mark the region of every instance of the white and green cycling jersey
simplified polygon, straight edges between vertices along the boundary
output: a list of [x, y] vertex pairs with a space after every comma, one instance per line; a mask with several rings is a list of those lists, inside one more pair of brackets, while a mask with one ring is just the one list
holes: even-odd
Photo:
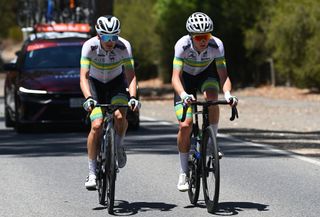
[[131, 46], [129, 42], [123, 38], [119, 37], [113, 50], [109, 51], [105, 51], [102, 47], [100, 41], [97, 37], [93, 37], [85, 42], [82, 47], [81, 60], [81, 68], [89, 68], [89, 76], [94, 78], [98, 80], [103, 83], [107, 83], [118, 76], [122, 73], [124, 67], [128, 69], [134, 69], [134, 64]]
[[200, 53], [197, 52], [193, 46], [192, 40], [190, 35], [185, 35], [176, 42], [175, 46], [175, 50], [173, 64], [174, 69], [180, 69], [185, 72], [194, 76], [199, 74], [203, 71], [215, 60], [216, 66], [218, 68], [226, 68], [226, 61], [224, 55], [224, 47], [222, 42], [218, 37], [212, 36], [208, 44], [208, 48]]

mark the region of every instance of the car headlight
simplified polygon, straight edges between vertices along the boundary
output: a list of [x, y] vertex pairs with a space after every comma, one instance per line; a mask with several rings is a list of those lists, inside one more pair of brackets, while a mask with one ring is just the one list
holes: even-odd
[[47, 94], [47, 91], [45, 90], [40, 90], [28, 89], [23, 87], [19, 87], [19, 91], [24, 93], [39, 94]]

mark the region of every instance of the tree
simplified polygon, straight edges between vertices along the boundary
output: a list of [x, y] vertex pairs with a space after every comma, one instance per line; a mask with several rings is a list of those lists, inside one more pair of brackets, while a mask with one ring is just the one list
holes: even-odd
[[319, 22], [320, 18], [320, 2], [311, 0], [292, 0], [290, 1], [278, 1], [271, 11], [272, 19], [268, 26], [266, 45], [272, 52], [272, 56], [275, 60], [275, 66], [277, 71], [288, 84], [304, 87], [311, 86], [320, 88], [320, 70], [319, 55], [320, 46], [319, 42], [320, 26]]
[[121, 25], [121, 35], [130, 41], [133, 48], [133, 52], [135, 60], [139, 67], [137, 69], [137, 76], [139, 80], [143, 80], [155, 77], [157, 77], [157, 66], [160, 52], [159, 51], [159, 39], [155, 32], [155, 20], [153, 16], [153, 7], [156, 1], [157, 0], [116, 0], [115, 3], [115, 15], [120, 19]]
[[2, 37], [4, 38], [8, 36], [9, 30], [11, 27], [16, 25], [16, 19], [15, 15], [16, 7], [16, 3], [15, 1], [5, 0], [1, 0], [0, 7], [0, 12], [1, 16], [0, 17], [1, 29], [0, 34], [0, 38]]

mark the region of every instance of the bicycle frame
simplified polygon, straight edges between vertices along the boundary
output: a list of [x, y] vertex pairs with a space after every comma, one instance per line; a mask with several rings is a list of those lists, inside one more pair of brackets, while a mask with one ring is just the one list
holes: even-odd
[[[216, 136], [213, 129], [210, 125], [209, 118], [209, 107], [212, 106], [222, 104], [232, 104], [224, 100], [218, 100], [216, 101], [204, 101], [206, 102], [195, 101], [191, 102], [192, 110], [194, 119], [192, 129], [191, 142], [195, 142], [200, 144], [200, 148], [195, 148], [195, 153], [191, 157], [191, 161], [189, 161], [190, 179], [188, 194], [191, 203], [196, 205], [199, 196], [200, 184], [200, 179], [202, 176], [203, 188], [203, 192], [208, 212], [213, 213], [217, 207], [219, 196], [220, 181], [219, 150], [216, 140]], [[236, 107], [232, 107], [232, 114], [230, 120], [234, 120], [238, 115]], [[184, 103], [183, 108], [182, 122], [185, 120], [187, 107]], [[199, 130], [199, 125], [198, 114], [202, 114], [202, 128]], [[197, 106], [202, 106], [202, 111], [198, 111]], [[209, 191], [212, 187], [214, 194], [212, 195]], [[212, 186], [208, 183], [211, 179], [213, 183]], [[211, 141], [209, 146], [209, 140]]]
[[114, 201], [115, 193], [115, 182], [118, 169], [116, 155], [115, 133], [114, 124], [114, 111], [122, 107], [128, 108], [128, 105], [122, 105], [102, 104], [98, 104], [95, 106], [99, 107], [104, 108], [103, 130], [100, 148], [100, 152], [98, 153], [97, 160], [98, 164], [97, 169], [97, 181], [98, 191], [99, 203], [105, 205], [105, 198], [107, 195], [107, 206], [109, 214], [113, 214]]

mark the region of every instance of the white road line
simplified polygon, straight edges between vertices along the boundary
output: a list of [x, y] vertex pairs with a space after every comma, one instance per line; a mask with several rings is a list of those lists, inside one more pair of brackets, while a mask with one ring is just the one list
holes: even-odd
[[[280, 154], [282, 154], [297, 159], [313, 164], [317, 166], [320, 166], [320, 160], [308, 157], [302, 156], [298, 154], [288, 151], [277, 149], [269, 145], [256, 143], [248, 142], [238, 139], [230, 135], [224, 134], [218, 134], [218, 136], [222, 138], [226, 138], [232, 141], [239, 142], [241, 142], [250, 146], [252, 146], [266, 149], [267, 150]], [[163, 125], [169, 125], [173, 126], [177, 124], [171, 123], [173, 122], [160, 121], [156, 119], [143, 116], [140, 116], [141, 120], [150, 121], [154, 121], [158, 123], [156, 124]], [[145, 125], [146, 123], [142, 124]]]

